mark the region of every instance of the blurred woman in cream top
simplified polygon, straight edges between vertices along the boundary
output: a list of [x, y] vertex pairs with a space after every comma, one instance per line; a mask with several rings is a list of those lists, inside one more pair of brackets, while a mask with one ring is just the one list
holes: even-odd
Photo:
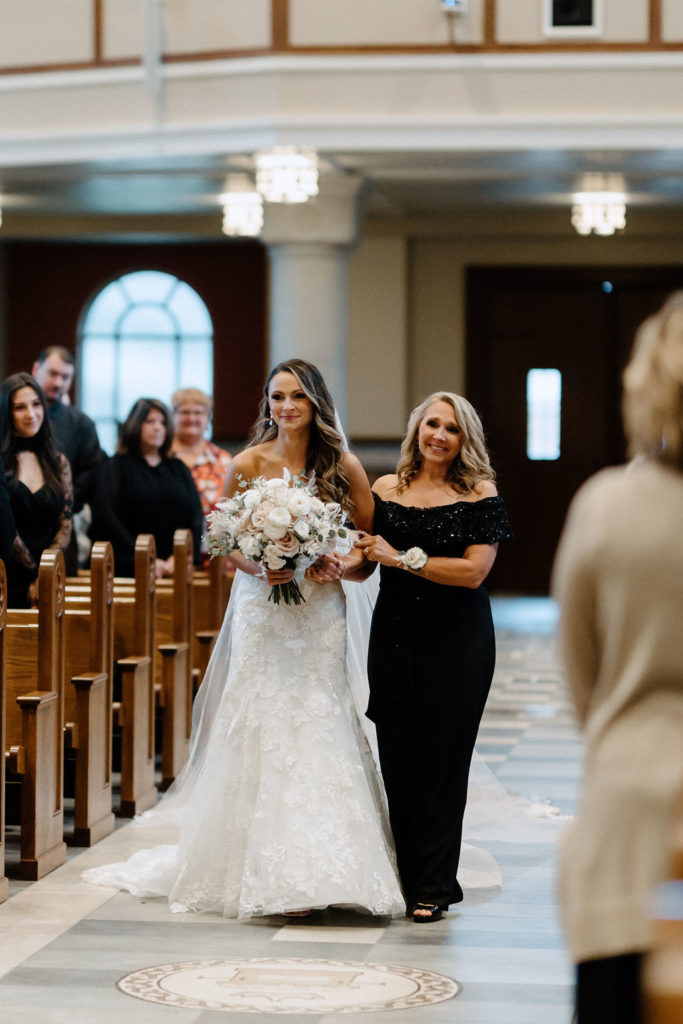
[[553, 586], [561, 606], [560, 640], [569, 686], [586, 745], [583, 785], [576, 820], [567, 831], [561, 852], [559, 881], [561, 909], [570, 950], [577, 965], [578, 1024], [611, 1021], [630, 1024], [640, 1021], [640, 972], [643, 955], [651, 945], [650, 907], [655, 887], [666, 878], [677, 797], [683, 788], [683, 400], [683, 295], [680, 291], [640, 328], [624, 380], [623, 415], [633, 461], [628, 466], [603, 470], [582, 487], [572, 503], [556, 560]]

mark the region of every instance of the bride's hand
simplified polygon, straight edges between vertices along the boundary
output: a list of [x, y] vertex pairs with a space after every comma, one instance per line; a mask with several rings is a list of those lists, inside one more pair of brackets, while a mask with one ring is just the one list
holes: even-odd
[[271, 586], [288, 583], [294, 579], [295, 574], [293, 569], [289, 569], [273, 570], [262, 567], [262, 571], [258, 574]]
[[317, 584], [321, 585], [328, 582], [334, 582], [341, 579], [344, 569], [344, 560], [342, 556], [338, 554], [333, 553], [319, 556], [313, 564], [306, 569], [305, 575], [308, 580]]

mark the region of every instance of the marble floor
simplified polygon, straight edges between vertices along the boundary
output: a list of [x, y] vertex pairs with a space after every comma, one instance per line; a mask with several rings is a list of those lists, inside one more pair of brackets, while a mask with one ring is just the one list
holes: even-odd
[[0, 1024], [151, 1024], [174, 1020], [188, 1024], [214, 1024], [222, 1012], [230, 1021], [256, 1024], [277, 1015], [293, 1022], [394, 1021], [404, 1024], [569, 1024], [571, 1013], [571, 970], [558, 920], [555, 898], [556, 843], [564, 823], [542, 801], [570, 816], [577, 792], [581, 750], [554, 651], [555, 608], [549, 600], [501, 599], [493, 602], [499, 648], [496, 672], [477, 750], [508, 790], [533, 799], [548, 816], [533, 822], [523, 842], [478, 839], [497, 859], [504, 879], [500, 888], [467, 890], [465, 900], [437, 923], [421, 927], [403, 919], [377, 919], [349, 911], [330, 910], [297, 920], [275, 917], [239, 923], [208, 915], [171, 915], [164, 900], [145, 900], [85, 884], [80, 876], [85, 867], [121, 859], [143, 844], [140, 831], [126, 824], [90, 850], [70, 850], [69, 862], [36, 884], [11, 882], [11, 897], [0, 909]]

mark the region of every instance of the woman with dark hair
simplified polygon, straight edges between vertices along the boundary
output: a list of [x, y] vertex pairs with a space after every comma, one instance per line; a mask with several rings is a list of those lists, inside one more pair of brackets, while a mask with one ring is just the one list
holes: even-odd
[[108, 540], [113, 544], [116, 574], [131, 577], [134, 573], [135, 540], [139, 533], [153, 534], [157, 551], [156, 573], [158, 577], [173, 575], [173, 536], [176, 529], [185, 528], [192, 530], [194, 540], [195, 562], [199, 561], [203, 521], [201, 505], [191, 474], [182, 461], [169, 455], [173, 435], [169, 411], [163, 403], [153, 398], [140, 398], [133, 405], [121, 429], [117, 453], [103, 464], [99, 473], [93, 501], [91, 535], [94, 540]]
[[[339, 904], [388, 915], [405, 909], [395, 871], [381, 784], [352, 699], [346, 667], [346, 607], [340, 580], [344, 565], [341, 553], [327, 556], [305, 570], [269, 570], [237, 553], [230, 556], [237, 569], [225, 620], [194, 706], [190, 761], [166, 798], [144, 819], [181, 821], [179, 845], [142, 851], [126, 863], [87, 872], [87, 880], [127, 888], [135, 894], [167, 895], [172, 911], [210, 911], [239, 919], [272, 914], [301, 914]], [[329, 392], [317, 368], [294, 358], [277, 366], [269, 375], [251, 444], [234, 458], [227, 474], [226, 496], [233, 496], [240, 484], [259, 476], [272, 480], [298, 476], [312, 478], [319, 499], [339, 502], [353, 521], [367, 528], [372, 517], [372, 496], [359, 460], [347, 451]], [[270, 587], [295, 579], [305, 600], [299, 605], [268, 601]]]
[[470, 763], [494, 668], [495, 645], [489, 598], [482, 585], [493, 565], [499, 541], [510, 535], [503, 500], [498, 496], [479, 417], [466, 398], [447, 392], [436, 392], [424, 400], [411, 414], [396, 473], [375, 482], [374, 535], [362, 534], [357, 544], [367, 566], [381, 565], [380, 587], [371, 629], [368, 662], [370, 700], [367, 714], [376, 724], [380, 763], [386, 789], [400, 875], [409, 914], [416, 923], [437, 922], [449, 905], [461, 901], [464, 895], [457, 878]]
[[54, 445], [43, 392], [29, 373], [17, 373], [7, 378], [0, 388], [0, 456], [3, 460], [16, 532], [7, 566], [8, 586], [8, 602], [10, 607], [29, 607], [37, 600], [37, 581], [40, 558], [46, 547], [57, 546], [65, 550], [71, 534], [73, 493], [70, 466], [65, 456]]

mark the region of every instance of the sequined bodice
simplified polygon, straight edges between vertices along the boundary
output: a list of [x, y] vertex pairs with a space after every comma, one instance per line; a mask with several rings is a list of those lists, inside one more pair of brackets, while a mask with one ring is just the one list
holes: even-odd
[[[448, 505], [424, 508], [384, 500], [375, 494], [375, 516], [373, 532], [382, 536], [397, 550], [404, 551], [413, 546], [421, 547], [429, 556], [460, 557], [468, 546], [474, 544], [493, 544], [511, 536], [510, 526], [503, 500], [500, 496], [487, 497], [474, 502], [460, 501]], [[381, 585], [384, 592], [388, 589], [404, 592], [412, 588], [421, 591], [437, 588], [442, 593], [443, 587], [401, 570], [381, 567]], [[446, 588], [452, 592], [463, 588]]]
[[459, 501], [448, 505], [424, 508], [413, 506], [405, 506], [392, 501], [386, 501], [375, 495], [375, 517], [374, 532], [380, 534], [395, 547], [402, 551], [413, 546], [419, 546], [432, 556], [438, 555], [456, 557], [461, 556], [468, 544], [495, 543], [510, 536], [510, 528], [503, 500], [500, 496], [485, 498], [475, 502]]

